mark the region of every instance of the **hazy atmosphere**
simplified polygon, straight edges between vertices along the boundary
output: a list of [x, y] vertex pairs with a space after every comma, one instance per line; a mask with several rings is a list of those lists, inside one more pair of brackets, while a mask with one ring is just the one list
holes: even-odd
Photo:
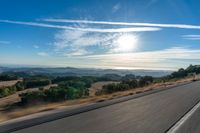
[[29, 1], [23, 0], [18, 1], [6, 0], [1, 0], [0, 9], [0, 65], [39, 66], [79, 67], [94, 68], [145, 69], [156, 69], [173, 70], [193, 64], [197, 64], [200, 60], [200, 45], [198, 44], [200, 39], [200, 24], [199, 26], [200, 16], [199, 5], [197, 1], [175, 0], [148, 0], [136, 1], [128, 0], [122, 1], [118, 0], [103, 0], [99, 1], [93, 0], [87, 0], [83, 1], [77, 0], [58, 1], [40, 0]]

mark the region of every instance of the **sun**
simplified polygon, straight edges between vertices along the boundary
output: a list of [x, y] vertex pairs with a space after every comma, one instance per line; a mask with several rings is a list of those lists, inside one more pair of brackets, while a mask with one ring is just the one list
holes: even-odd
[[116, 50], [119, 52], [129, 52], [134, 51], [137, 47], [138, 41], [138, 37], [136, 35], [130, 34], [124, 34], [120, 36], [119, 36], [116, 41]]

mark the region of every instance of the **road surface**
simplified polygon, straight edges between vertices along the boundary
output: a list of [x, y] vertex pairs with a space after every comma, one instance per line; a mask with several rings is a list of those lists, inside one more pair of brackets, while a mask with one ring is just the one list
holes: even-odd
[[[168, 130], [178, 121], [193, 107], [200, 101], [200, 81], [199, 81], [170, 89], [156, 93], [148, 95], [134, 99], [105, 107], [82, 113], [53, 121], [34, 126], [16, 131], [13, 133], [164, 133]], [[187, 121], [184, 124], [180, 129], [179, 132], [182, 133], [187, 130], [188, 132], [193, 133], [192, 129], [197, 130], [193, 132], [200, 133], [200, 108], [195, 113], [196, 117], [192, 117]], [[189, 125], [190, 130], [187, 129], [187, 122]], [[192, 127], [194, 122], [197, 127]]]

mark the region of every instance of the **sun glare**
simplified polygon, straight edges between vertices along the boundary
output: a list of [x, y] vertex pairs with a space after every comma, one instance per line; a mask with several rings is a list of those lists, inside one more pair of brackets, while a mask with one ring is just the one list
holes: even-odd
[[133, 51], [137, 48], [138, 38], [136, 35], [130, 34], [124, 34], [120, 36], [117, 40], [117, 50], [121, 52], [129, 52]]

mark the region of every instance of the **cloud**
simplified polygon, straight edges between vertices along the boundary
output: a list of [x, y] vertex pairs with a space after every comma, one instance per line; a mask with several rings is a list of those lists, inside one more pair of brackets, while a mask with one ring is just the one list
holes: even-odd
[[[55, 51], [62, 54], [67, 55], [71, 54], [72, 55], [80, 55], [92, 53], [93, 52], [88, 52], [91, 46], [98, 46], [95, 48], [99, 48], [106, 52], [109, 51], [104, 49], [111, 47], [113, 44], [113, 40], [121, 34], [125, 32], [125, 33], [130, 32], [141, 32], [152, 31], [156, 31], [160, 30], [160, 28], [150, 27], [141, 27], [121, 28], [91, 28], [87, 26], [80, 26], [82, 25], [71, 27], [72, 26], [67, 26], [51, 24], [42, 23], [30, 22], [15, 21], [7, 20], [0, 20], [0, 22], [16, 24], [25, 25], [35, 26], [40, 27], [54, 28], [63, 29], [57, 33], [56, 32], [55, 38], [55, 42], [52, 43], [55, 47]], [[47, 55], [41, 53], [37, 55], [45, 56]], [[39, 47], [35, 45], [34, 48], [39, 48]]]
[[183, 35], [182, 38], [190, 40], [200, 40], [200, 35]]
[[114, 5], [112, 9], [112, 12], [116, 12], [117, 11], [121, 8], [121, 5], [118, 3]]
[[39, 46], [38, 45], [34, 45], [32, 46], [36, 49], [39, 49]]
[[0, 41], [0, 44], [10, 44], [10, 42], [8, 41]]
[[148, 2], [147, 5], [145, 7], [147, 8], [153, 5], [159, 1], [160, 0], [149, 0], [149, 4]]
[[200, 61], [200, 49], [190, 49], [182, 47], [172, 47], [172, 48], [156, 50], [154, 51], [137, 52], [133, 53], [113, 54], [90, 55], [84, 56], [74, 56], [72, 57], [68, 56], [64, 56], [60, 57], [53, 56], [47, 60], [44, 58], [39, 58], [38, 62], [37, 60], [28, 59], [24, 57], [17, 58], [17, 57], [13, 59], [13, 58], [6, 57], [8, 58], [0, 58], [0, 61], [6, 63], [12, 62], [15, 63], [19, 63], [34, 64], [34, 65], [39, 64], [39, 65], [43, 64], [51, 66], [55, 66], [66, 67], [64, 66], [79, 67], [101, 68], [116, 69], [144, 69], [151, 70], [149, 69], [160, 70], [176, 70], [179, 68], [184, 67], [184, 68], [188, 66], [188, 64], [198, 64]]
[[[53, 43], [54, 48], [55, 46], [55, 51], [59, 54], [66, 56], [73, 56], [86, 55], [90, 55], [96, 53], [116, 53], [123, 52], [123, 47], [119, 47], [119, 39], [121, 39], [121, 37], [127, 36], [138, 40], [139, 38], [139, 36], [135, 34], [131, 33], [109, 33], [105, 34], [95, 33], [86, 32], [70, 30], [63, 30], [56, 33], [54, 38], [55, 40]], [[125, 40], [121, 40], [122, 44], [124, 41]], [[131, 47], [129, 51], [132, 51]], [[136, 41], [134, 40], [128, 40], [131, 41]]]
[[[55, 34], [55, 41], [53, 44], [55, 48], [55, 52], [56, 51], [68, 56], [69, 55], [79, 55], [92, 54], [92, 52], [87, 50], [88, 49], [95, 46], [96, 50], [98, 47], [98, 51], [100, 49], [104, 50], [108, 48], [113, 44], [113, 40], [119, 36], [121, 34], [117, 33], [106, 33], [108, 34], [93, 33], [80, 31], [70, 30], [62, 30]], [[93, 51], [95, 51], [94, 48]]]
[[37, 55], [45, 57], [46, 56], [48, 56], [48, 53], [44, 52], [41, 52], [37, 53]]
[[60, 29], [75, 30], [83, 31], [87, 32], [91, 32], [108, 33], [113, 33], [130, 32], [141, 32], [152, 31], [156, 31], [161, 30], [160, 28], [150, 27], [140, 27], [124, 28], [110, 28], [106, 29], [102, 28], [98, 29], [100, 28], [87, 28], [73, 27], [60, 25], [48, 24], [44, 23], [28, 22], [18, 21], [4, 20], [0, 20], [1, 23], [8, 23], [24, 25], [35, 26], [39, 27], [54, 28]]
[[106, 66], [109, 68], [126, 68], [155, 69], [178, 69], [179, 67], [183, 67], [188, 65], [190, 63], [195, 63], [197, 64], [200, 60], [200, 50], [189, 49], [180, 47], [171, 47], [173, 48], [159, 50], [155, 51], [138, 52], [132, 53], [111, 54], [93, 55], [79, 57], [87, 60], [92, 62], [93, 61], [99, 62], [99, 67], [102, 66]]
[[127, 57], [127, 59], [132, 60], [150, 60], [148, 59], [155, 60], [172, 59], [200, 59], [200, 48], [199, 50], [189, 49], [182, 47], [173, 47], [171, 48], [162, 50], [152, 51], [140, 52], [132, 53], [114, 54], [110, 54], [96, 55], [86, 56], [89, 58], [109, 57], [117, 57], [117, 58], [121, 56], [122, 57]]
[[75, 56], [79, 56], [89, 54], [89, 52], [84, 49], [79, 49], [75, 51], [70, 53], [64, 53], [64, 56], [69, 56], [67, 57]]
[[200, 29], [200, 25], [196, 25], [180, 24], [168, 24], [152, 23], [133, 23], [123, 22], [119, 22], [103, 21], [98, 21], [84, 20], [80, 20], [64, 19], [54, 19], [50, 18], [52, 19], [42, 19], [43, 21], [52, 22], [59, 22], [74, 23], [79, 23], [92, 24], [96, 24], [111, 25], [116, 25], [131, 26], [142, 26], [153, 27], [168, 28], [174, 28], [189, 29]]
[[179, 68], [184, 67], [184, 68], [188, 66], [188, 64], [198, 64], [200, 61], [200, 49], [190, 49], [182, 47], [172, 47], [170, 48], [151, 51], [139, 52], [132, 53], [112, 54], [90, 55], [84, 56], [80, 55], [70, 57], [72, 56], [53, 57], [48, 60], [45, 60], [48, 65], [53, 66], [51, 65], [58, 66], [63, 66], [90, 67], [94, 68], [123, 69], [141, 69], [168, 70], [176, 70]]
[[[20, 21], [0, 20], [0, 22], [17, 24], [35, 26], [39, 27], [54, 28], [61, 29], [55, 35], [53, 44], [55, 52], [62, 54], [62, 57], [59, 57], [55, 60], [57, 64], [62, 64], [66, 65], [66, 60], [69, 61], [70, 60], [73, 65], [82, 66], [96, 67], [107, 68], [133, 68], [156, 69], [176, 69], [180, 67], [184, 66], [189, 63], [197, 64], [200, 60], [200, 50], [196, 49], [197, 50], [180, 47], [172, 47], [172, 48], [153, 51], [136, 52], [128, 53], [123, 53], [119, 54], [112, 52], [110, 52], [114, 45], [117, 38], [126, 32], [132, 32], [126, 34], [137, 34], [134, 32], [139, 32], [154, 31], [161, 30], [161, 28], [173, 28], [196, 29], [200, 29], [200, 26], [181, 24], [167, 24], [145, 23], [137, 23], [115, 22], [100, 21], [78, 20], [56, 19], [45, 19], [43, 20], [49, 23], [24, 22]], [[56, 24], [52, 24], [49, 22], [66, 22], [76, 24], [82, 23], [88, 25], [83, 27], [79, 25], [80, 26], [69, 26]], [[113, 26], [115, 25], [128, 26], [140, 26], [142, 27], [120, 28], [97, 28], [105, 24]], [[187, 39], [198, 40], [200, 37], [200, 35], [184, 35], [183, 38]], [[36, 54], [39, 56], [49, 56], [49, 54], [45, 52], [40, 52]], [[88, 24], [97, 24], [92, 27]], [[32, 46], [36, 48], [38, 46]]]

